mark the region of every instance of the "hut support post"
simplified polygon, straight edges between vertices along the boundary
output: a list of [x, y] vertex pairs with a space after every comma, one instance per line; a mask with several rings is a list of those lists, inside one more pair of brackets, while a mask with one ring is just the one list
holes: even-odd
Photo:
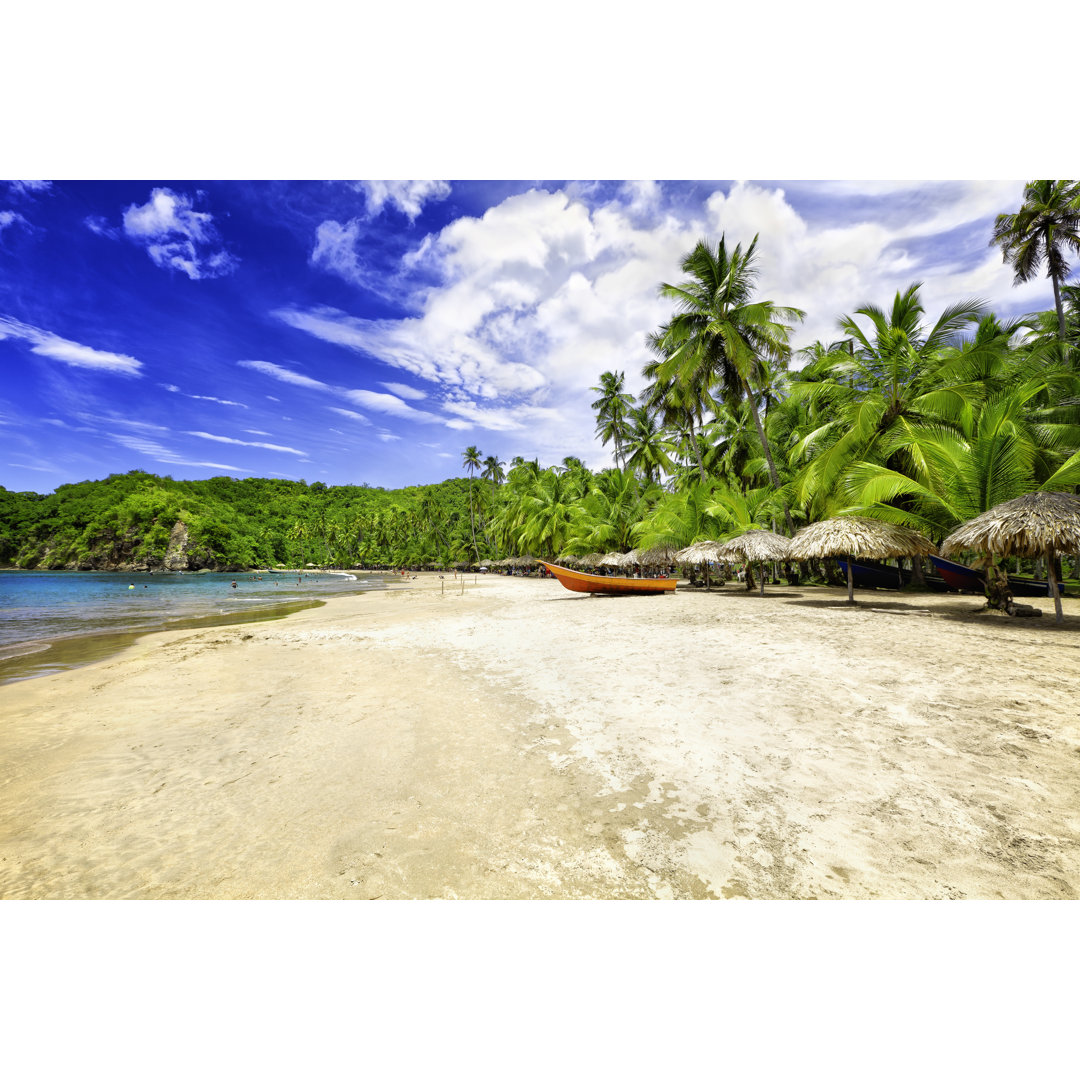
[[1056, 576], [1054, 562], [1055, 562], [1053, 548], [1048, 548], [1047, 556], [1048, 586], [1054, 598], [1055, 608], [1055, 620], [1058, 624], [1063, 622], [1063, 617], [1060, 593]]
[[760, 596], [764, 598], [765, 592], [765, 579], [766, 573], [765, 564], [763, 563], [759, 566], [760, 582]]
[[853, 595], [852, 557], [848, 556], [846, 563], [848, 595], [848, 603], [855, 603]]

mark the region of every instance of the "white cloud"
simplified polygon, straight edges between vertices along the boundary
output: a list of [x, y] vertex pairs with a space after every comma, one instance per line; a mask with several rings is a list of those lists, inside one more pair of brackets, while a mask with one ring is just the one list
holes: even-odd
[[15, 225], [20, 225], [26, 228], [31, 228], [30, 224], [25, 217], [15, 211], [5, 210], [0, 212], [0, 236], [8, 228]]
[[191, 394], [181, 391], [179, 387], [169, 384], [159, 384], [164, 389], [170, 392], [177, 393], [194, 400], [208, 401], [219, 404], [244, 408], [249, 408], [246, 404], [226, 399], [221, 399], [217, 397], [204, 395]]
[[[180, 270], [192, 280], [215, 278], [231, 273], [238, 261], [222, 249], [212, 250], [221, 242], [209, 213], [195, 211], [190, 197], [167, 188], [154, 188], [146, 205], [130, 205], [123, 215], [123, 228], [128, 237], [143, 246], [154, 263], [164, 269]], [[98, 232], [88, 219], [88, 226]]]
[[26, 195], [32, 193], [37, 193], [46, 191], [50, 189], [52, 185], [52, 181], [44, 180], [13, 180], [8, 182], [13, 192], [17, 194]]
[[443, 200], [450, 194], [451, 188], [449, 183], [439, 180], [364, 180], [354, 182], [351, 186], [365, 195], [368, 217], [378, 216], [386, 206], [392, 207], [412, 220], [419, 216], [426, 202]]
[[303, 457], [307, 456], [306, 452], [291, 447], [270, 443], [245, 441], [229, 437], [221, 436], [199, 431], [189, 431], [185, 434], [217, 442], [287, 453]]
[[109, 437], [127, 449], [144, 455], [161, 463], [191, 466], [203, 468], [210, 468], [239, 473], [250, 472], [250, 470], [224, 464], [204, 461], [191, 461], [177, 454], [173, 451], [152, 440], [113, 433], [109, 433]]
[[[331, 390], [330, 385], [266, 361], [239, 361], [238, 366], [255, 370], [283, 382], [311, 389], [324, 390]], [[270, 399], [277, 401], [276, 397]]]
[[376, 437], [382, 441], [386, 442], [395, 441], [400, 441], [401, 437], [385, 431], [377, 433]]
[[370, 426], [371, 422], [366, 416], [351, 410], [330, 406], [328, 411], [331, 411], [365, 425]]
[[405, 384], [393, 382], [383, 382], [379, 384], [399, 397], [414, 400], [423, 400], [428, 397], [427, 393], [417, 388], [409, 386]]
[[[834, 185], [796, 184], [789, 193], [775, 186], [741, 181], [702, 200], [677, 200], [661, 183], [637, 181], [619, 185], [570, 185], [560, 192], [535, 189], [506, 199], [479, 217], [460, 218], [435, 234], [422, 237], [401, 262], [399, 283], [415, 313], [400, 319], [363, 319], [331, 306], [279, 309], [274, 316], [305, 333], [384, 362], [429, 385], [450, 430], [491, 432], [500, 436], [500, 454], [550, 455], [555, 461], [572, 452], [595, 465], [610, 464], [610, 450], [595, 442], [590, 390], [605, 370], [625, 371], [630, 392], [642, 390], [641, 368], [650, 357], [645, 337], [669, 318], [675, 308], [657, 294], [661, 283], [681, 280], [680, 262], [700, 238], [746, 245], [758, 234], [758, 297], [807, 311], [807, 319], [793, 328], [793, 347], [838, 338], [837, 319], [868, 301], [886, 307], [896, 292], [921, 279], [928, 319], [935, 319], [945, 305], [975, 294], [1000, 310], [1047, 308], [1050, 294], [1044, 281], [1013, 289], [1011, 271], [988, 245], [994, 215], [1019, 203], [1023, 183], [971, 182]], [[400, 383], [383, 382], [398, 401], [405, 396]]]
[[98, 215], [89, 215], [84, 220], [84, 225], [93, 232], [98, 235], [111, 239], [117, 239], [122, 235], [120, 230], [109, 225], [105, 218]]
[[384, 413], [402, 418], [426, 422], [438, 422], [441, 418], [431, 413], [415, 409], [394, 395], [359, 389], [340, 390], [340, 394], [346, 399], [375, 411]]
[[29, 325], [7, 316], [0, 316], [0, 340], [11, 338], [28, 342], [33, 353], [71, 366], [126, 376], [140, 376], [142, 367], [141, 362], [127, 355], [102, 351], [71, 341]]

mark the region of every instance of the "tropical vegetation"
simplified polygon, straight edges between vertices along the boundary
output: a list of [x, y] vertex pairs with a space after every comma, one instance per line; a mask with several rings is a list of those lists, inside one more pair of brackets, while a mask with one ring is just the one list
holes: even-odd
[[0, 564], [19, 566], [91, 566], [118, 560], [160, 565], [177, 521], [186, 529], [191, 550], [214, 565], [443, 566], [524, 555], [550, 557], [728, 539], [755, 527], [791, 534], [801, 525], [850, 513], [917, 528], [936, 542], [962, 523], [1004, 501], [1038, 490], [1080, 492], [1080, 287], [1068, 282], [1068, 256], [1080, 251], [1080, 185], [1073, 181], [1032, 181], [1016, 214], [1000, 214], [988, 242], [1000, 247], [1019, 284], [1045, 269], [1053, 284], [1055, 308], [1007, 320], [974, 297], [931, 311], [917, 280], [889, 297], [838, 297], [837, 338], [792, 351], [792, 335], [805, 314], [787, 303], [759, 295], [757, 273], [768, 241], [701, 240], [684, 256], [675, 283], [658, 283], [658, 294], [671, 303], [670, 317], [647, 337], [650, 358], [640, 373], [640, 393], [631, 394], [625, 371], [603, 371], [591, 387], [596, 439], [611, 450], [615, 467], [592, 471], [574, 456], [547, 466], [518, 456], [508, 463], [474, 445], [462, 451], [463, 477], [398, 491], [275, 480], [176, 481], [139, 472], [59, 487], [53, 495], [0, 491]]

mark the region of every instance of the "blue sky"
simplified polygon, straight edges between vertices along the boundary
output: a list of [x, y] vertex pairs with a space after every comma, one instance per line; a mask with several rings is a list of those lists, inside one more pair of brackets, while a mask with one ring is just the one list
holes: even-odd
[[138, 469], [179, 478], [266, 476], [395, 487], [461, 475], [461, 451], [470, 444], [505, 461], [518, 454], [551, 465], [571, 453], [600, 468], [611, 458], [595, 439], [590, 390], [605, 369], [625, 370], [631, 390], [640, 390], [645, 336], [671, 313], [656, 286], [679, 278], [679, 258], [702, 236], [745, 242], [759, 234], [760, 295], [807, 311], [794, 345], [835, 338], [837, 317], [867, 302], [886, 305], [896, 291], [920, 279], [929, 316], [959, 298], [978, 295], [1004, 316], [1050, 307], [1053, 298], [1045, 278], [1014, 289], [1010, 270], [988, 244], [994, 215], [1018, 207], [1024, 182], [885, 182], [249, 181], [149, 181], [0, 182], [0, 484], [12, 490], [50, 491], [58, 484]]

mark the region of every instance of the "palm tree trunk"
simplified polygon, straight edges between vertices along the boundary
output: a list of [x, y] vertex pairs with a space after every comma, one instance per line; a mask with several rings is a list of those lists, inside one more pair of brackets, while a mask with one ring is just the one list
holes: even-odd
[[1062, 343], [1066, 341], [1066, 324], [1060, 292], [1059, 282], [1057, 276], [1051, 275], [1054, 289], [1055, 305], [1058, 317], [1059, 327], [1059, 336]]
[[[756, 403], [748, 383], [744, 380], [743, 385], [748, 401], [749, 406], [765, 455], [771, 479], [774, 489], [778, 491], [780, 487], [779, 477], [774, 464], [766, 434], [756, 407]], [[788, 508], [785, 504], [784, 509], [785, 522], [788, 536], [793, 535], [794, 529]]]
[[706, 482], [706, 474], [704, 469], [703, 460], [700, 447], [697, 441], [694, 420], [692, 415], [687, 414], [687, 419], [689, 426], [691, 444], [694, 450], [701, 480], [703, 484]]
[[475, 528], [475, 520], [473, 510], [473, 496], [472, 481], [470, 477], [470, 487], [469, 491], [470, 497], [470, 516], [471, 532], [474, 550], [474, 557], [478, 557], [478, 551], [476, 543]]

